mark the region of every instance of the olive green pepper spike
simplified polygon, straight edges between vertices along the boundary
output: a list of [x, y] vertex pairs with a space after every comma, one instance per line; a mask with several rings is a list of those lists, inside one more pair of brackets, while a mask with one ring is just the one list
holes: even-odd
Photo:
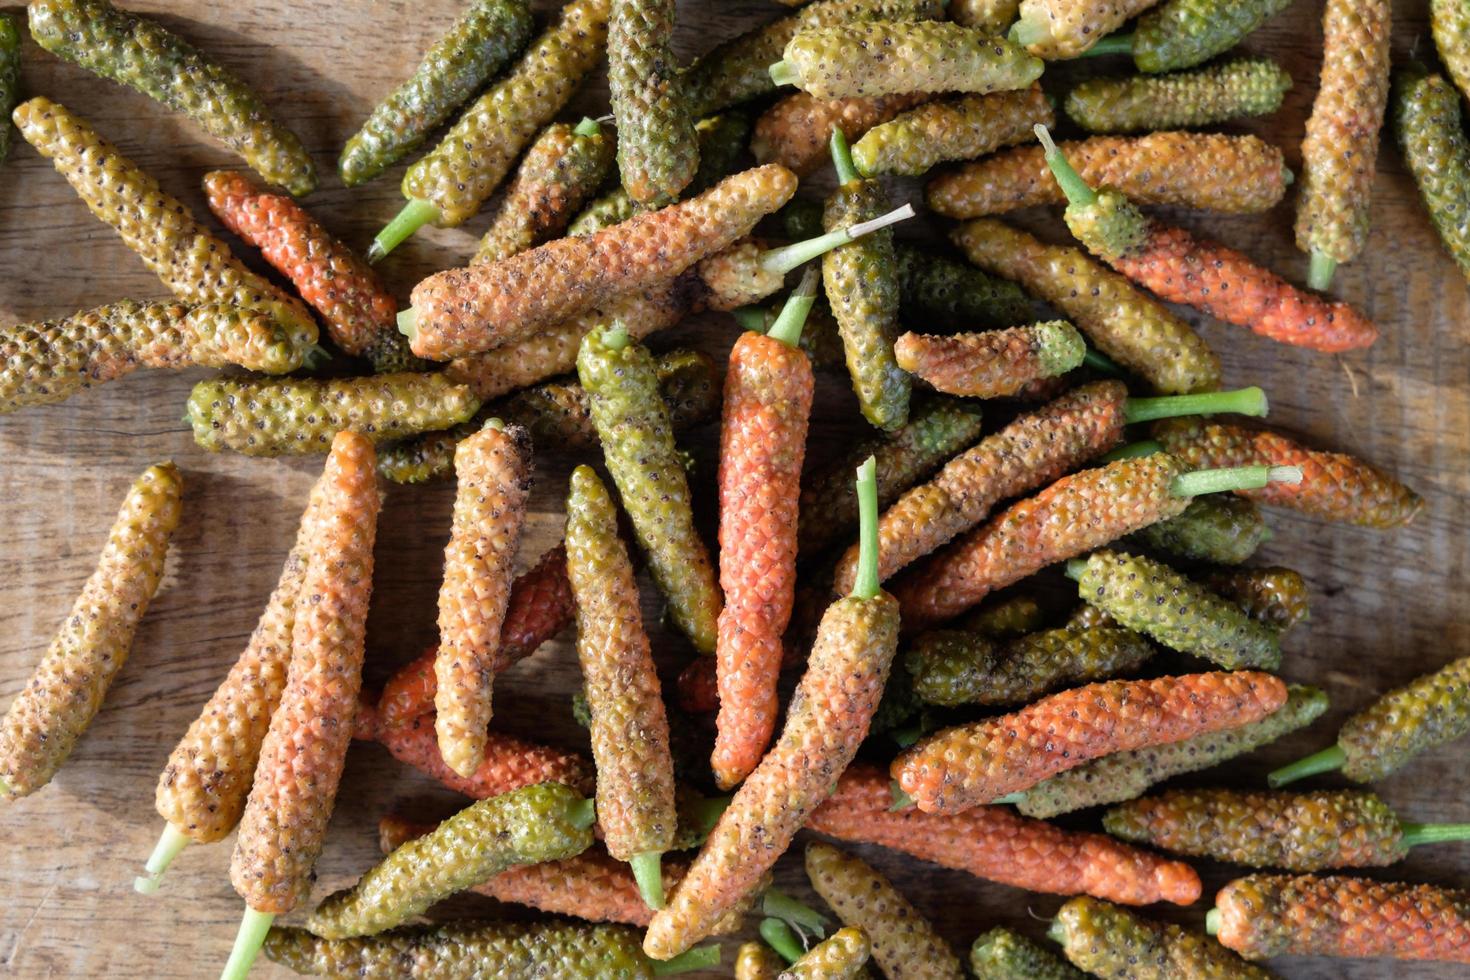
[[463, 14], [432, 46], [412, 74], [375, 107], [361, 127], [345, 144], [337, 165], [341, 181], [350, 188], [371, 180], [422, 144], [452, 112], [477, 93], [487, 80], [498, 74], [524, 48], [532, 33], [533, 21], [526, 0], [472, 0]]
[[1067, 574], [1077, 580], [1080, 598], [1099, 607], [1124, 626], [1150, 636], [1170, 648], [1207, 659], [1229, 670], [1246, 669], [1274, 670], [1279, 666], [1281, 655], [1278, 631], [1249, 617], [1244, 610], [1159, 562], [1125, 553], [1104, 550], [1068, 563]]
[[313, 162], [296, 135], [276, 120], [260, 97], [240, 79], [181, 38], [154, 21], [119, 9], [106, 0], [36, 0], [27, 7], [31, 35], [41, 47], [108, 79], [127, 86], [186, 116], [241, 155], [262, 177], [300, 197], [317, 187]]
[[1121, 133], [1207, 126], [1239, 118], [1268, 115], [1278, 110], [1293, 80], [1277, 63], [1265, 58], [1241, 58], [1201, 68], [1162, 75], [1144, 75], [1088, 79], [1071, 89], [1064, 102], [1065, 114], [1085, 130], [1096, 133]]
[[1251, 568], [1225, 568], [1207, 572], [1202, 580], [1206, 586], [1243, 608], [1251, 617], [1285, 632], [1299, 623], [1308, 619], [1310, 614], [1307, 584], [1301, 574], [1289, 568], [1270, 566]]
[[11, 114], [20, 100], [21, 35], [14, 15], [0, 15], [0, 111], [6, 124], [0, 126], [0, 164], [8, 157], [12, 129], [8, 124]]
[[1116, 34], [1102, 39], [1087, 52], [1088, 56], [1117, 54], [1131, 55], [1139, 71], [1154, 73], [1192, 67], [1232, 48], [1266, 21], [1290, 7], [1290, 0], [1166, 0], [1141, 15], [1130, 35]]
[[1456, 88], [1462, 93], [1470, 93], [1470, 9], [1466, 9], [1458, 0], [1430, 0], [1430, 26], [1434, 44], [1440, 59]]
[[977, 633], [991, 639], [1006, 640], [1043, 630], [1049, 617], [1048, 611], [1033, 593], [1018, 592], [1008, 595], [987, 598], [960, 622], [960, 628]]
[[1031, 323], [1036, 317], [1032, 304], [1020, 287], [1012, 281], [990, 275], [965, 262], [907, 243], [895, 243], [897, 262], [901, 316], [925, 324], [978, 329], [997, 329]]
[[869, 130], [851, 148], [856, 169], [866, 177], [881, 174], [920, 176], [939, 163], [975, 159], [999, 148], [1034, 140], [1034, 124], [1055, 125], [1053, 104], [1037, 85], [1023, 90], [964, 95], [925, 103]]
[[1117, 905], [1084, 895], [1067, 902], [1059, 911], [1047, 935], [1062, 946], [1067, 958], [1076, 966], [1103, 980], [1176, 980], [1181, 977], [1228, 977], [1234, 980], [1271, 980], [1273, 975], [1261, 967], [1251, 964], [1212, 938], [1171, 923], [1160, 923], [1142, 918]]
[[622, 184], [636, 203], [645, 208], [661, 207], [677, 200], [694, 175], [700, 158], [693, 117], [685, 98], [677, 60], [670, 47], [676, 8], [674, 0], [612, 0], [608, 41], [610, 98], [618, 129], [617, 158]]
[[[1412, 65], [1399, 75], [1393, 93], [1393, 117], [1395, 137], [1443, 245], [1460, 268], [1463, 275], [1470, 279], [1470, 225], [1463, 210], [1470, 194], [1470, 145], [1464, 133], [1460, 93], [1441, 76], [1428, 74], [1421, 66]], [[1454, 5], [1435, 3], [1434, 8]]]
[[978, 937], [971, 948], [970, 966], [977, 980], [1085, 980], [1085, 975], [1048, 949], [1009, 929], [996, 927]]
[[439, 900], [478, 883], [514, 865], [564, 859], [580, 853], [592, 844], [593, 803], [562, 784], [542, 783], [478, 801], [443, 822], [427, 834], [403, 844], [362, 877], [354, 886], [327, 897], [309, 917], [307, 928], [327, 940], [374, 934], [404, 923]]
[[687, 477], [673, 440], [668, 411], [659, 394], [657, 374], [650, 353], [640, 345], [630, 342], [626, 330], [619, 325], [608, 331], [595, 331], [584, 338], [578, 357], [578, 375], [590, 398], [591, 416], [603, 446], [603, 455], [655, 579], [668, 601], [672, 619], [702, 654], [714, 652], [721, 598], [709, 553], [694, 527]]
[[1228, 565], [1240, 564], [1250, 558], [1260, 546], [1271, 538], [1271, 532], [1258, 505], [1247, 498], [1221, 495], [1198, 498], [1181, 514], [1145, 528], [1131, 536], [1131, 540], [1146, 548], [1188, 560]]

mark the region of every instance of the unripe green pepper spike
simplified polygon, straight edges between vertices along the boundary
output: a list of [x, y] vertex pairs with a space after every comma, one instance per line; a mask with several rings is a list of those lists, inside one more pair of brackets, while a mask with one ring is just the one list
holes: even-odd
[[776, 918], [765, 918], [760, 925], [758, 934], [789, 963], [795, 963], [803, 954], [803, 947], [794, 930], [783, 920]]
[[1273, 771], [1267, 777], [1268, 785], [1275, 790], [1291, 783], [1310, 776], [1339, 769], [1346, 763], [1346, 753], [1338, 745], [1334, 745]]
[[[440, 216], [439, 208], [429, 201], [418, 199], [410, 199], [393, 219], [377, 234], [368, 250], [366, 257], [369, 263], [376, 263], [426, 224], [438, 220]], [[400, 329], [402, 329], [402, 314], [400, 314]]]
[[260, 912], [247, 906], [229, 958], [221, 974], [220, 980], [242, 980], [246, 977], [275, 918], [273, 913]]

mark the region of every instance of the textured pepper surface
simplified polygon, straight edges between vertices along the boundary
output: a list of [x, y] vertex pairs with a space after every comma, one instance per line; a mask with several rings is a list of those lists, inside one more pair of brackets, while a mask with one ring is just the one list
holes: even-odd
[[987, 272], [1019, 282], [1027, 291], [1048, 302], [1085, 333], [1098, 349], [1121, 364], [1162, 394], [1174, 394], [1218, 389], [1222, 372], [1218, 357], [1190, 326], [1153, 299], [1134, 288], [1127, 279], [1092, 260], [1079, 248], [1047, 244], [1020, 230], [995, 220], [982, 219], [966, 223], [951, 233], [955, 243], [971, 261]]
[[859, 927], [869, 937], [873, 959], [887, 977], [903, 980], [963, 980], [961, 961], [926, 918], [881, 873], [861, 859], [823, 842], [810, 842], [805, 851], [805, 869], [813, 888], [845, 925]]
[[204, 177], [204, 187], [211, 211], [230, 231], [259, 249], [269, 264], [288, 278], [303, 298], [320, 313], [333, 342], [346, 353], [367, 358], [380, 370], [391, 369], [410, 360], [406, 339], [396, 330], [396, 302], [367, 262], [330, 234], [291, 198], [264, 190], [243, 173], [215, 170]]
[[955, 327], [978, 328], [1002, 328], [1031, 322], [1035, 315], [1031, 301], [1017, 284], [1009, 280], [991, 276], [962, 261], [905, 243], [895, 243], [900, 290], [900, 309], [903, 316], [937, 320]]
[[1262, 720], [1174, 742], [1110, 755], [1048, 778], [1024, 792], [1017, 806], [1023, 814], [1038, 818], [1048, 818], [1092, 806], [1120, 802], [1137, 797], [1153, 785], [1180, 774], [1202, 770], [1251, 751], [1310, 724], [1324, 713], [1328, 705], [1326, 694], [1313, 688], [1291, 685], [1284, 705]]
[[1178, 516], [1140, 530], [1133, 538], [1147, 548], [1194, 561], [1233, 565], [1247, 561], [1271, 534], [1258, 507], [1250, 500], [1239, 496], [1208, 495], [1196, 499]]
[[160, 816], [197, 843], [211, 843], [222, 839], [234, 829], [243, 811], [263, 740], [287, 681], [296, 606], [306, 570], [306, 536], [316, 517], [312, 510], [320, 506], [321, 494], [313, 494], [277, 583], [242, 653], [168, 758], [155, 790], [155, 807]]
[[992, 34], [1003, 35], [1016, 20], [1020, 0], [954, 0], [947, 9], [951, 19], [964, 26], [977, 28]]
[[182, 302], [194, 304], [221, 303], [260, 310], [290, 330], [290, 337], [301, 358], [317, 343], [317, 323], [303, 305], [239, 262], [227, 246], [201, 226], [186, 205], [162, 191], [157, 181], [121, 154], [82, 119], [58, 103], [37, 96], [18, 106], [12, 118], [26, 140], [57, 167], [95, 216], [113, 228], [123, 240]]
[[372, 179], [422, 144], [431, 133], [490, 79], [501, 71], [526, 44], [534, 26], [526, 0], [472, 0], [465, 12], [431, 47], [413, 73], [375, 107], [360, 129], [347, 141], [338, 162], [338, 171], [344, 185], [352, 187]]
[[938, 397], [920, 402], [912, 412], [908, 423], [894, 432], [864, 441], [849, 454], [805, 480], [800, 500], [799, 544], [802, 555], [814, 553], [856, 531], [858, 520], [858, 506], [851, 476], [856, 466], [870, 454], [875, 458], [880, 508], [889, 506], [902, 492], [930, 475], [938, 466], [978, 438], [982, 430], [981, 408], [958, 399]]
[[[1410, 68], [1399, 77], [1394, 94], [1394, 125], [1396, 141], [1412, 174], [1439, 237], [1464, 274], [1470, 277], [1470, 209], [1466, 206], [1470, 193], [1470, 146], [1464, 134], [1459, 91], [1442, 77]], [[1470, 13], [1437, 16], [1470, 17]], [[1435, 8], [1453, 4], [1434, 4]]]
[[916, 630], [947, 620], [973, 606], [990, 592], [1016, 582], [1053, 563], [1083, 554], [1154, 522], [1175, 516], [1186, 508], [1189, 500], [1171, 495], [1172, 482], [1185, 468], [1166, 453], [1147, 457], [1123, 460], [1063, 477], [1034, 496], [1018, 502], [958, 540], [895, 585], [895, 594], [903, 607], [906, 632]]
[[341, 379], [273, 379], [223, 378], [200, 382], [192, 390], [187, 406], [187, 421], [193, 427], [196, 443], [212, 452], [230, 450], [253, 456], [272, 456], [326, 452], [336, 432], [351, 430], [376, 441], [400, 438], [419, 432], [447, 428], [468, 419], [480, 405], [469, 389], [435, 373], [400, 373]]
[[697, 197], [587, 235], [556, 240], [496, 263], [437, 273], [420, 282], [412, 292], [417, 328], [411, 343], [416, 354], [434, 359], [447, 359], [503, 345], [538, 332], [624, 294], [654, 287], [745, 236], [763, 216], [780, 208], [794, 192], [797, 178], [783, 167], [767, 165], [733, 175]]
[[561, 10], [556, 22], [534, 40], [511, 70], [491, 85], [462, 115], [437, 146], [408, 169], [401, 184], [404, 198], [425, 201], [438, 208], [437, 225], [454, 227], [472, 218], [501, 182], [528, 141], [560, 111], [601, 58], [606, 42], [610, 0], [573, 0]]
[[477, 799], [485, 799], [522, 787], [547, 782], [563, 783], [583, 793], [591, 793], [594, 784], [593, 768], [589, 760], [577, 753], [531, 742], [494, 731], [488, 735], [482, 760], [476, 772], [468, 778], [460, 777], [444, 763], [438, 749], [433, 716], [425, 715], [402, 725], [377, 724], [370, 726], [360, 724], [355, 736], [376, 740], [397, 759], [428, 775], [451, 789]]
[[643, 346], [631, 342], [619, 350], [608, 346], [604, 333], [593, 333], [584, 340], [578, 359], [579, 377], [590, 398], [592, 418], [603, 446], [603, 456], [658, 586], [668, 600], [671, 618], [701, 653], [712, 653], [716, 647], [717, 625], [722, 601], [710, 556], [693, 523], [687, 473], [674, 442], [668, 411], [660, 396], [653, 358]]
[[1293, 465], [1302, 468], [1303, 478], [1299, 484], [1274, 483], [1260, 489], [1239, 492], [1263, 504], [1293, 509], [1326, 520], [1384, 529], [1409, 524], [1423, 507], [1423, 499], [1414, 491], [1382, 471], [1350, 455], [1313, 450], [1283, 435], [1229, 424], [1186, 419], [1157, 422], [1153, 433], [1168, 451], [1192, 468], [1215, 468], [1248, 465]]
[[1383, 695], [1367, 708], [1347, 720], [1339, 732], [1337, 743], [1346, 755], [1342, 774], [1358, 782], [1374, 782], [1386, 777], [1424, 750], [1455, 740], [1470, 731], [1470, 658], [1462, 658]]
[[1132, 50], [1134, 61], [1139, 70], [1152, 73], [1191, 67], [1222, 53], [1233, 47], [1268, 19], [1290, 7], [1291, 0], [1234, 0], [1225, 4], [1215, 0], [1166, 0], [1141, 15], [1134, 27]]
[[181, 518], [182, 478], [172, 462], [145, 469], [128, 491], [95, 568], [54, 639], [0, 722], [0, 800], [27, 796], [50, 782], [99, 710], [113, 680], [126, 662], [137, 627], [162, 578], [169, 541]]
[[[821, 257], [824, 288], [842, 337], [848, 369], [863, 417], [874, 426], [890, 432], [902, 426], [909, 416], [910, 378], [897, 364], [892, 346], [898, 334], [899, 288], [891, 230], [886, 227], [828, 252]], [[823, 228], [830, 232], [879, 217], [890, 209], [886, 192], [878, 180], [859, 180], [840, 185], [828, 200], [823, 215]]]
[[842, 776], [831, 798], [813, 813], [807, 828], [848, 842], [876, 844], [942, 866], [1026, 890], [1055, 894], [1089, 894], [1128, 904], [1150, 904], [1161, 900], [1186, 905], [1198, 900], [1201, 887], [1198, 875], [1187, 864], [1130, 846], [1101, 834], [1070, 831], [1018, 816], [1005, 807], [980, 807], [955, 815], [928, 814], [911, 807], [894, 812], [887, 774], [873, 766], [857, 765]]
[[37, 0], [27, 6], [31, 35], [41, 47], [108, 79], [127, 86], [190, 118], [207, 132], [241, 155], [257, 173], [299, 196], [312, 192], [317, 180], [313, 163], [296, 135], [274, 118], [262, 99], [238, 77], [153, 20], [118, 9], [106, 0]]
[[869, 97], [920, 92], [984, 93], [1025, 88], [1042, 75], [1043, 62], [1007, 40], [949, 22], [867, 22], [800, 31], [782, 52], [785, 63], [797, 74], [799, 88], [820, 99]]
[[1145, 75], [1089, 79], [1072, 88], [1065, 98], [1065, 114], [1088, 132], [1132, 132], [1208, 126], [1240, 118], [1268, 115], [1278, 110], [1293, 81], [1279, 65], [1266, 58], [1241, 58], [1203, 68], [1157, 76]]
[[1080, 365], [1087, 347], [1080, 333], [1066, 321], [1057, 320], [1000, 330], [944, 335], [905, 333], [898, 338], [893, 349], [899, 366], [942, 392], [977, 398], [999, 398], [1020, 394], [1035, 382], [1060, 376]]
[[484, 923], [465, 922], [402, 929], [366, 938], [327, 940], [301, 929], [275, 928], [265, 938], [265, 956], [300, 973], [333, 977], [408, 978], [415, 980], [456, 980], [467, 977], [554, 977], [578, 980], [613, 977], [649, 980], [654, 976], [649, 960], [638, 949], [638, 931], [622, 925], [553, 922], [527, 923], [496, 922]]
[[574, 790], [554, 782], [514, 790], [470, 805], [423, 836], [401, 845], [353, 885], [326, 898], [308, 919], [308, 929], [322, 938], [337, 939], [374, 934], [404, 923], [439, 900], [466, 889], [514, 865], [562, 859], [581, 853], [593, 843], [592, 830], [575, 819], [577, 806], [585, 802]]
[[[1107, 451], [1122, 440], [1127, 390], [1120, 381], [1100, 381], [1079, 387], [1048, 404], [1023, 415], [950, 460], [932, 479], [906, 492], [880, 516], [880, 579], [885, 579], [982, 521], [994, 504], [1052, 482], [1089, 459]], [[857, 547], [849, 547], [833, 577], [838, 588], [849, 586], [856, 572]]]
[[829, 161], [829, 139], [832, 128], [840, 128], [850, 140], [858, 140], [873, 128], [896, 118], [903, 112], [927, 101], [933, 96], [929, 92], [899, 93], [868, 98], [856, 97], [825, 99], [803, 92], [796, 92], [777, 101], [757, 119], [751, 141], [751, 151], [759, 163], [780, 163], [800, 176], [808, 175]]
[[760, 942], [745, 942], [739, 947], [733, 969], [735, 980], [778, 980], [779, 975], [787, 965], [771, 948]]
[[924, 104], [870, 130], [852, 145], [853, 160], [861, 173], [918, 176], [942, 162], [974, 159], [1003, 147], [1033, 140], [1035, 124], [1054, 126], [1055, 118], [1051, 103], [1038, 86], [1016, 91], [997, 92], [986, 95], [965, 95]]
[[832, 790], [836, 778], [846, 769], [867, 732], [885, 684], [898, 641], [898, 609], [891, 597], [881, 591], [871, 599], [847, 596], [832, 603], [822, 620], [803, 675], [792, 698], [780, 737], [740, 787], [665, 908], [656, 914], [643, 942], [650, 956], [667, 960], [709, 934], [725, 913], [751, 891], [791, 843], [792, 838]]
[[531, 445], [527, 431], [514, 426], [500, 429], [488, 426], [461, 442], [455, 452], [456, 491], [449, 542], [445, 550], [443, 578], [438, 595], [439, 646], [435, 658], [435, 725], [440, 750], [446, 764], [463, 778], [473, 775], [483, 758], [496, 667], [504, 658], [500, 652], [502, 624], [506, 613], [532, 478]]
[[1078, 582], [1079, 598], [1099, 606], [1124, 627], [1149, 635], [1167, 647], [1206, 659], [1230, 670], [1246, 668], [1271, 670], [1279, 667], [1281, 656], [1278, 631], [1249, 617], [1243, 609], [1159, 562], [1119, 551], [1101, 550], [1089, 556]]
[[[1285, 164], [1281, 149], [1254, 136], [1179, 132], [1153, 132], [1138, 137], [1102, 136], [1058, 144], [1065, 156], [1091, 186], [1108, 186], [1140, 204], [1177, 206], [1230, 213], [1252, 213], [1268, 210], [1280, 201], [1286, 189]], [[1065, 203], [1065, 197], [1047, 165], [1041, 147], [1018, 147], [944, 173], [929, 181], [925, 195], [930, 207], [944, 216], [964, 219], [982, 217], [1027, 207]]]
[[291, 655], [285, 687], [262, 744], [252, 786], [240, 824], [230, 870], [231, 883], [250, 908], [270, 915], [289, 912], [309, 894], [351, 739], [361, 680], [367, 614], [372, 588], [373, 549], [380, 502], [372, 444], [360, 434], [344, 432], [337, 435], [313, 495], [321, 498], [309, 508], [303, 555], [306, 569], [292, 627]]
[[[13, 15], [0, 16], [0, 112], [7, 121], [20, 100], [21, 34]], [[11, 137], [10, 126], [0, 127], [0, 162], [4, 161], [8, 154]]]
[[720, 500], [719, 547], [720, 584], [726, 600], [718, 621], [717, 674], [720, 706], [712, 764], [717, 783], [725, 790], [739, 783], [756, 767], [772, 735], [779, 710], [776, 687], [782, 658], [782, 641], [795, 597], [799, 489], [815, 383], [811, 366], [800, 348], [748, 331], [731, 348], [726, 375], [718, 476]]
[[1422, 884], [1371, 881], [1341, 876], [1288, 876], [1256, 874], [1230, 882], [1215, 898], [1220, 915], [1219, 941], [1247, 958], [1258, 959], [1281, 955], [1318, 955], [1352, 957], [1391, 957], [1397, 959], [1470, 963], [1470, 893]]
[[777, 270], [764, 268], [761, 261], [766, 250], [766, 243], [755, 239], [745, 239], [699, 262], [696, 271], [704, 290], [702, 305], [709, 309], [728, 311], [764, 300], [780, 289], [784, 281], [784, 274]]
[[1462, 93], [1470, 91], [1470, 11], [1455, 0], [1430, 0], [1430, 26], [1435, 48], [1443, 65], [1456, 86]]
[[1017, 933], [1003, 927], [996, 927], [978, 937], [971, 948], [970, 967], [977, 980], [1084, 980], [1085, 975], [1067, 963], [1050, 950]]
[[1043, 34], [1025, 47], [1031, 53], [1047, 60], [1070, 59], [1082, 54], [1103, 37], [1113, 32], [1126, 21], [1155, 4], [1158, 0], [1022, 0], [1018, 8], [1022, 23], [1036, 25]]
[[1389, 89], [1391, 6], [1389, 0], [1327, 0], [1323, 15], [1323, 61], [1316, 95], [1301, 146], [1302, 170], [1295, 229], [1298, 249], [1320, 253], [1342, 264], [1358, 256], [1367, 241], [1376, 157]]
[[1139, 681], [1109, 681], [1061, 692], [1005, 716], [959, 725], [923, 740], [896, 758], [891, 773], [923, 811], [941, 813], [957, 812], [1031, 786], [1052, 775], [1104, 755], [1168, 743], [1261, 720], [1286, 702], [1286, 686], [1272, 675], [1245, 671], [1186, 675]]
[[694, 128], [694, 119], [684, 93], [678, 60], [669, 45], [675, 26], [675, 0], [613, 0], [608, 39], [610, 98], [618, 129], [617, 156], [622, 185], [633, 200], [643, 207], [659, 207], [674, 202], [693, 178], [700, 159]]
[[871, 945], [865, 930], [849, 926], [838, 930], [814, 946], [788, 968], [779, 974], [778, 980], [847, 980], [861, 976], [870, 955]]
[[1084, 897], [1071, 900], [1058, 911], [1053, 927], [1068, 959], [1090, 975], [1108, 980], [1176, 980], [1182, 976], [1202, 980], [1267, 980], [1274, 975], [1248, 963], [1213, 939], [1171, 923], [1160, 923], [1144, 919], [1110, 903]]
[[1220, 569], [1208, 572], [1202, 580], [1208, 587], [1240, 606], [1251, 616], [1284, 632], [1310, 617], [1308, 586], [1301, 574], [1292, 569], [1276, 566], [1236, 569]]
[[674, 788], [668, 726], [659, 683], [639, 609], [639, 596], [631, 563], [618, 533], [617, 511], [609, 493], [590, 467], [582, 466], [573, 471], [567, 506], [566, 542], [569, 574], [576, 603], [578, 654], [591, 716], [591, 742], [597, 769], [597, 810], [608, 852], [625, 862], [640, 854], [669, 850], [675, 833]]
[[1069, 684], [1084, 683], [1105, 679], [1138, 667], [1155, 652], [1146, 640], [1126, 628], [1101, 627], [1057, 629], [1028, 634], [999, 645], [978, 633], [942, 629], [919, 635], [903, 659], [918, 697], [927, 703], [951, 706], [970, 704], [997, 706], [1021, 704]]
[[481, 239], [470, 265], [491, 263], [534, 247], [563, 230], [605, 179], [612, 166], [615, 140], [605, 133], [579, 134], [569, 124], [555, 123], [543, 130], [526, 152], [506, 190], [497, 214]]
[[259, 311], [219, 304], [188, 306], [174, 302], [148, 303], [126, 300], [62, 318], [12, 326], [0, 337], [0, 415], [28, 406], [63, 401], [78, 391], [122, 377], [141, 367], [177, 369], [192, 366], [220, 367], [231, 363], [276, 374], [299, 368], [301, 359], [284, 330]]
[[1126, 802], [1107, 811], [1102, 818], [1106, 831], [1116, 837], [1178, 853], [1261, 868], [1282, 868], [1295, 871], [1314, 871], [1332, 868], [1386, 865], [1402, 860], [1410, 849], [1403, 843], [1400, 822], [1391, 809], [1376, 795], [1367, 791], [1255, 792], [1221, 789], [1183, 789]]

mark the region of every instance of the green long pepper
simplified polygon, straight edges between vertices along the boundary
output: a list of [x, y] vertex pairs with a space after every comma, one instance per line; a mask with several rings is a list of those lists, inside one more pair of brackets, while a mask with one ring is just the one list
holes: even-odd
[[1114, 34], [1100, 40], [1082, 56], [1129, 55], [1140, 71], [1154, 73], [1190, 67], [1201, 63], [1235, 46], [1268, 19], [1286, 10], [1293, 0], [1168, 0], [1139, 16], [1133, 34]]

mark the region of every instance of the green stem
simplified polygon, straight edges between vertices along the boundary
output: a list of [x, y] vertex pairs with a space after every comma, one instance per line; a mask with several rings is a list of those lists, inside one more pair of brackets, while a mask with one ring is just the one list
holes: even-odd
[[1290, 168], [1284, 167], [1282, 169], [1282, 178], [1284, 186], [1291, 187], [1295, 182], [1296, 178], [1294, 173]]
[[761, 909], [763, 915], [780, 920], [796, 929], [823, 938], [828, 922], [827, 918], [805, 904], [776, 889], [767, 889], [762, 898]]
[[661, 852], [651, 851], [634, 855], [629, 863], [633, 872], [641, 897], [649, 908], [656, 911], [665, 907], [665, 900], [661, 869]]
[[603, 345], [612, 351], [620, 351], [627, 347], [631, 339], [625, 326], [619, 321], [615, 321], [612, 325], [604, 330], [601, 338]]
[[158, 889], [162, 876], [173, 860], [192, 841], [172, 823], [166, 823], [164, 830], [145, 865], [146, 875], [134, 878], [134, 889], [138, 894], [153, 895]]
[[767, 307], [755, 304], [739, 307], [731, 311], [731, 314], [742, 329], [755, 332], [765, 332], [773, 321], [771, 316], [771, 312]]
[[888, 812], [898, 812], [914, 806], [916, 801], [904, 790], [896, 780], [891, 780], [890, 785], [890, 792], [892, 803]]
[[589, 117], [584, 117], [573, 130], [574, 134], [580, 136], [588, 137], [600, 135], [601, 131], [601, 127], [597, 120]]
[[416, 309], [411, 306], [398, 312], [396, 318], [397, 328], [400, 333], [411, 341], [415, 339], [418, 331], [416, 319]]
[[1047, 931], [1047, 937], [1054, 942], [1065, 945], [1066, 937], [1065, 928], [1059, 920], [1053, 920]]
[[1088, 347], [1084, 354], [1083, 363], [1088, 367], [1096, 371], [1115, 377], [1119, 377], [1125, 374], [1124, 369], [1114, 361], [1094, 348]]
[[1409, 848], [1424, 844], [1452, 842], [1470, 839], [1470, 824], [1461, 823], [1455, 824], [1438, 824], [1402, 823], [1400, 827], [1402, 843]]
[[394, 218], [378, 233], [368, 251], [367, 258], [370, 263], [378, 262], [424, 225], [440, 218], [440, 212], [437, 206], [421, 199], [411, 198]]
[[873, 456], [869, 456], [857, 469], [856, 488], [860, 514], [860, 536], [857, 574], [851, 594], [854, 599], [874, 599], [880, 592], [879, 568], [878, 505], [876, 477], [876, 463]]
[[989, 805], [1011, 805], [1018, 804], [1024, 800], [1025, 796], [1024, 792], [1018, 791], [991, 800]]
[[1147, 457], [1164, 451], [1163, 445], [1154, 440], [1141, 440], [1118, 447], [1101, 457], [1099, 461], [1103, 463], [1108, 463], [1121, 460]]
[[248, 973], [273, 922], [275, 914], [260, 912], [247, 906], [229, 958], [221, 974], [220, 980], [242, 980]]
[[1252, 386], [1233, 390], [1179, 395], [1125, 399], [1124, 420], [1130, 424], [1189, 415], [1220, 414], [1226, 413], [1262, 417], [1269, 413], [1269, 402], [1262, 388]]
[[505, 431], [505, 422], [499, 418], [491, 418], [484, 423], [482, 428], [501, 432]]
[[1244, 466], [1235, 468], [1201, 470], [1185, 473], [1175, 477], [1170, 486], [1171, 495], [1179, 497], [1190, 497], [1204, 494], [1255, 489], [1261, 488], [1271, 483], [1300, 483], [1302, 475], [1300, 467], [1292, 466]]
[[1334, 277], [1337, 264], [1336, 260], [1320, 252], [1314, 250], [1311, 254], [1308, 275], [1308, 286], [1314, 290], [1323, 291], [1329, 288]]
[[817, 268], [808, 268], [797, 288], [789, 296], [776, 320], [765, 335], [790, 347], [797, 348], [805, 322], [816, 299], [818, 276]]
[[700, 845], [707, 838], [732, 802], [732, 797], [728, 796], [704, 798], [697, 804], [686, 808], [686, 812], [698, 828]]
[[1052, 139], [1046, 126], [1037, 123], [1034, 130], [1044, 149], [1044, 158], [1071, 206], [1085, 207], [1094, 204], [1097, 199], [1096, 194], [1060, 151]]
[[914, 216], [915, 212], [911, 204], [906, 204], [878, 217], [843, 228], [803, 241], [768, 250], [760, 257], [760, 266], [766, 273], [784, 274], [815, 258], [873, 232]]
[[793, 66], [783, 60], [769, 66], [768, 71], [773, 83], [778, 86], [799, 85], [799, 74]]
[[574, 805], [571, 809], [568, 820], [575, 827], [582, 829], [590, 828], [596, 820], [595, 799], [587, 798]]
[[698, 970], [706, 970], [718, 967], [721, 961], [721, 946], [717, 944], [711, 944], [695, 948], [664, 961], [650, 961], [650, 968], [653, 976], [666, 976]]
[[764, 941], [769, 945], [790, 964], [800, 959], [804, 952], [802, 944], [790, 926], [780, 919], [768, 918], [762, 921], [759, 927], [759, 933]]
[[1205, 929], [1207, 934], [1211, 936], [1217, 936], [1221, 926], [1221, 911], [1217, 908], [1212, 908], [1206, 913], [1205, 924]]
[[1038, 20], [1030, 20], [1024, 16], [1009, 28], [1008, 39], [1014, 43], [1024, 46], [1029, 46], [1043, 40], [1048, 36], [1049, 32], [1045, 24]]
[[1088, 560], [1083, 558], [1075, 558], [1067, 561], [1065, 568], [1065, 573], [1068, 578], [1074, 581], [1079, 581], [1087, 568]]
[[852, 160], [849, 144], [844, 133], [840, 127], [834, 126], [831, 133], [829, 144], [839, 185], [844, 185], [861, 179]]
[[1132, 55], [1134, 46], [1134, 38], [1132, 34], [1114, 34], [1102, 38], [1079, 57], [1098, 57], [1116, 55]]
[[901, 748], [906, 748], [917, 742], [924, 733], [924, 727], [922, 717], [908, 724], [890, 732], [890, 738]]
[[1267, 777], [1268, 785], [1272, 788], [1280, 788], [1303, 778], [1341, 768], [1346, 760], [1346, 753], [1337, 745], [1333, 745], [1314, 754], [1271, 772]]

